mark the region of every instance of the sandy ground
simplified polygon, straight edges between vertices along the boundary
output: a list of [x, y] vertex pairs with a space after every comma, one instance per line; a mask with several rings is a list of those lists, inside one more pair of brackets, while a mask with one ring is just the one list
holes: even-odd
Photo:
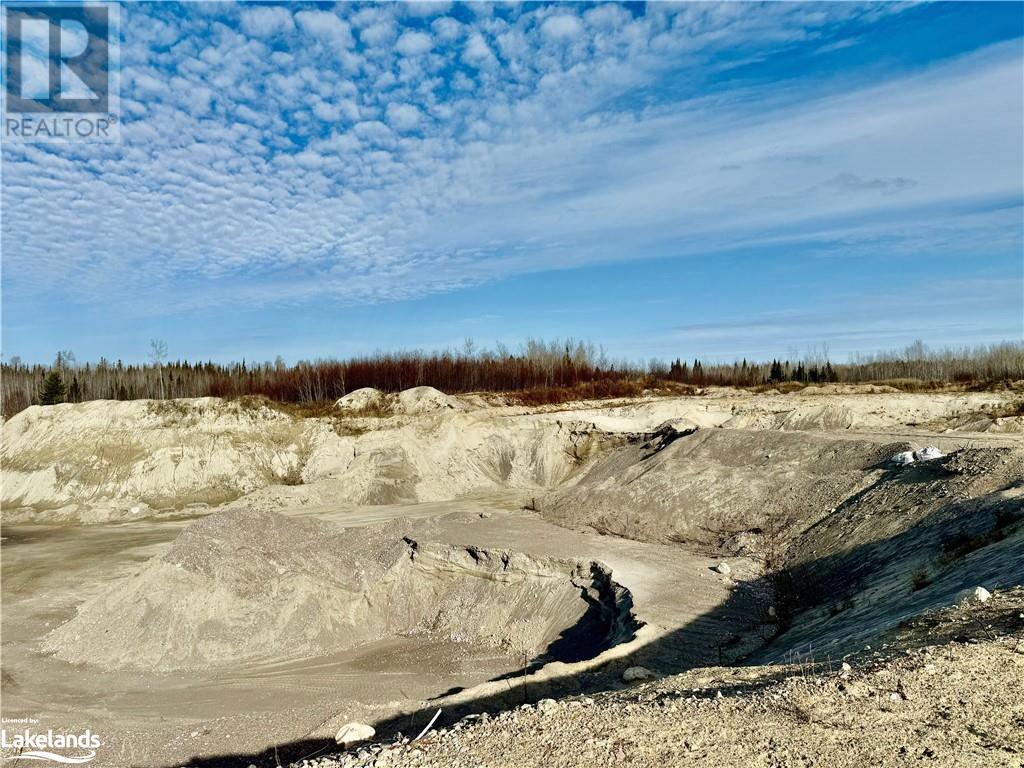
[[[475, 748], [459, 736], [422, 744], [423, 760], [432, 765], [649, 764], [702, 756], [708, 765], [812, 765], [814, 738], [830, 744], [830, 763], [888, 765], [888, 753], [851, 752], [850, 762], [835, 762], [853, 733], [927, 727], [947, 693], [921, 683], [920, 702], [897, 723], [824, 684], [821, 719], [801, 723], [763, 689], [765, 679], [784, 686], [793, 659], [835, 659], [861, 650], [901, 624], [953, 604], [980, 583], [1002, 595], [1024, 580], [1024, 438], [1007, 415], [1021, 396], [1008, 393], [903, 394], [838, 388], [787, 395], [711, 391], [703, 396], [528, 409], [415, 395], [394, 415], [299, 420], [270, 408], [212, 400], [81, 405], [31, 409], [4, 424], [2, 566], [3, 717], [38, 719], [42, 728], [90, 728], [104, 738], [97, 765], [269, 765], [332, 751], [332, 734], [348, 720], [374, 723], [383, 737], [419, 730], [438, 708], [443, 729], [468, 713], [497, 713], [548, 697], [562, 703], [473, 726]], [[435, 547], [513, 552], [527, 558], [602, 564], [630, 598], [635, 630], [590, 658], [567, 662], [409, 627], [351, 647], [260, 643], [302, 572], [312, 600], [364, 578], [332, 559], [342, 547], [287, 545], [290, 527], [257, 535], [245, 516], [270, 511], [339, 531], [365, 529]], [[252, 581], [254, 605], [237, 617], [195, 614], [175, 576], [152, 575], [189, 525], [221, 510], [238, 521], [209, 562], [237, 586]], [[971, 667], [971, 645], [949, 649], [950, 663], [972, 678], [972, 711], [1003, 729], [994, 709], [1014, 711], [990, 676], [1017, 658], [986, 634], [984, 657]], [[190, 653], [215, 638], [250, 633], [249, 643], [230, 641], [178, 670], [139, 663], [139, 632], [97, 637], [105, 621], [151, 631], [162, 614], [168, 642]], [[436, 568], [414, 594], [446, 604], [448, 617], [504, 600], [489, 586], [453, 590]], [[640, 663], [662, 678], [650, 690], [673, 699], [675, 709], [651, 709], [636, 691], [623, 691], [622, 670]], [[891, 453], [929, 444], [949, 455], [926, 466], [894, 467]], [[777, 547], [803, 587], [796, 596], [762, 570]], [[577, 616], [540, 607], [569, 604], [535, 585], [538, 617]], [[681, 693], [721, 677], [725, 700]], [[736, 740], [754, 713], [767, 713], [749, 743]], [[964, 765], [1016, 763], [970, 761], [966, 746], [947, 751]], [[223, 583], [191, 581], [197, 601]], [[206, 621], [226, 621], [231, 632], [210, 635]], [[834, 740], [817, 732], [835, 722], [846, 723]], [[415, 765], [407, 750], [388, 759]], [[722, 667], [745, 658], [759, 666]]]

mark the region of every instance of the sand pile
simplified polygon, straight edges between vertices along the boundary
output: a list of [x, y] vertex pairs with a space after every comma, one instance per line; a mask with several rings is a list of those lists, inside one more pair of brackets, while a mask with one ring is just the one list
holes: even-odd
[[398, 394], [394, 408], [395, 412], [410, 415], [419, 415], [449, 410], [462, 411], [467, 407], [456, 397], [447, 395], [432, 387], [422, 386], [405, 390]]
[[234, 662], [321, 656], [389, 637], [409, 636], [489, 647], [530, 659], [551, 651], [557, 658], [560, 638], [567, 652], [577, 648], [599, 651], [629, 626], [630, 595], [612, 582], [609, 570], [597, 563], [530, 557], [505, 551], [423, 544], [397, 536], [392, 527], [342, 530], [320, 521], [261, 512], [232, 511], [212, 515], [189, 526], [165, 554], [148, 561], [139, 573], [81, 606], [77, 616], [45, 637], [43, 649], [66, 660], [109, 668], [196, 669]]
[[345, 395], [336, 401], [336, 407], [343, 410], [352, 411], [382, 410], [387, 408], [388, 402], [388, 396], [380, 390], [370, 387], [363, 387]]
[[345, 411], [378, 411], [384, 413], [402, 415], [421, 415], [449, 411], [467, 411], [467, 405], [457, 397], [448, 395], [430, 386], [421, 386], [404, 390], [396, 395], [386, 393], [371, 387], [358, 389], [340, 398], [336, 403], [336, 407]]

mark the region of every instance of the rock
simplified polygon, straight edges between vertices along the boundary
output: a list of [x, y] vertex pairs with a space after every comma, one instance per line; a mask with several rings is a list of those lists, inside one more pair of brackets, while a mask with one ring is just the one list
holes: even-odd
[[983, 603], [988, 601], [992, 596], [990, 592], [983, 587], [979, 586], [975, 588], [973, 594], [974, 598], [979, 602]]
[[714, 567], [714, 570], [720, 574], [725, 575], [730, 575], [732, 571], [731, 567], [727, 563], [723, 561]]
[[936, 446], [928, 446], [913, 452], [914, 459], [918, 461], [928, 461], [941, 458], [945, 455]]
[[915, 459], [914, 451], [903, 451], [905, 452], [898, 453], [891, 457], [892, 463], [898, 466], [904, 466], [913, 463]]
[[655, 673], [645, 667], [639, 666], [634, 666], [626, 669], [622, 675], [622, 681], [628, 683], [643, 680], [648, 680], [656, 677]]
[[537, 709], [542, 712], [547, 712], [553, 710], [557, 708], [557, 703], [554, 699], [546, 698], [538, 701], [537, 705]]
[[360, 742], [370, 739], [375, 735], [375, 729], [366, 724], [355, 722], [350, 722], [341, 727], [335, 737], [336, 743], [345, 748]]

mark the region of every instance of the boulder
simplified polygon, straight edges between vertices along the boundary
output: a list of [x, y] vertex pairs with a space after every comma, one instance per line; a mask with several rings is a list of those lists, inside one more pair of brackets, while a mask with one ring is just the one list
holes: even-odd
[[654, 679], [656, 676], [654, 672], [642, 666], [635, 666], [627, 668], [623, 673], [622, 678], [623, 682], [628, 683], [645, 680]]
[[372, 738], [376, 733], [373, 727], [363, 723], [355, 722], [350, 722], [341, 727], [335, 737], [336, 743], [345, 748]]

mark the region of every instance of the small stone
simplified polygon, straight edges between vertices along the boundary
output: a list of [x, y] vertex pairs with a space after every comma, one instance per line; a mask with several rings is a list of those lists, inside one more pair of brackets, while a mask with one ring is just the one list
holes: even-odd
[[975, 588], [973, 594], [974, 598], [979, 602], [983, 603], [988, 601], [992, 596], [990, 592], [983, 587], [979, 586]]
[[537, 705], [537, 709], [542, 712], [547, 712], [553, 710], [557, 708], [557, 703], [554, 699], [546, 698], [538, 701]]
[[645, 667], [639, 666], [634, 666], [626, 669], [622, 675], [622, 681], [628, 683], [643, 680], [652, 679], [656, 677], [655, 673]]
[[731, 567], [727, 563], [723, 561], [714, 567], [714, 570], [720, 574], [725, 575], [729, 575], [732, 571]]
[[341, 746], [346, 748], [352, 745], [372, 738], [375, 734], [375, 729], [366, 724], [355, 722], [350, 722], [341, 727], [335, 737], [336, 743]]

